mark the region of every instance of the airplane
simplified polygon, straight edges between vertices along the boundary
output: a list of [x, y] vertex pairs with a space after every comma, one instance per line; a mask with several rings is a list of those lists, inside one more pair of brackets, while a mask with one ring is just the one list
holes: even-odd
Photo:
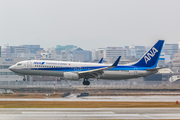
[[98, 79], [119, 80], [129, 79], [133, 78], [144, 77], [153, 74], [157, 73], [159, 69], [163, 69], [161, 68], [156, 68], [157, 66], [158, 61], [164, 42], [164, 40], [160, 40], [151, 48], [136, 62], [127, 64], [119, 65], [118, 64], [121, 57], [121, 56], [118, 57], [116, 61], [112, 64], [94, 63], [77, 62], [59, 61], [38, 60], [31, 60], [23, 61], [19, 62], [14, 65], [10, 66], [9, 69], [10, 70], [20, 75], [24, 76], [23, 81], [25, 81], [25, 75], [29, 75], [48, 76], [56, 76], [66, 80], [76, 80], [83, 79], [83, 85], [90, 85], [90, 83], [88, 79], [93, 78]]

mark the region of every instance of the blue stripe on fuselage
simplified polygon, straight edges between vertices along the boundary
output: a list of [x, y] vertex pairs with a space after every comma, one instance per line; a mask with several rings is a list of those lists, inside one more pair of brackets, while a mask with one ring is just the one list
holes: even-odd
[[[88, 67], [63, 67], [49, 68], [31, 68], [31, 70], [39, 70], [54, 71], [61, 71], [68, 72], [83, 71], [87, 71], [91, 70], [98, 69], [106, 67], [109, 67], [107, 66], [92, 66], [94, 67], [90, 66], [92, 67], [86, 66]], [[126, 70], [144, 70], [153, 68], [155, 67], [143, 67], [129, 66], [119, 66], [109, 69], [111, 71]]]

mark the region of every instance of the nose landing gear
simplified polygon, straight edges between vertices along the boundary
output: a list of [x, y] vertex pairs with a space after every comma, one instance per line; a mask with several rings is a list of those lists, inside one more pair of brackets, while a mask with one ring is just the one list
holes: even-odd
[[90, 85], [90, 83], [87, 78], [84, 78], [83, 83], [83, 85], [88, 85], [86, 86]]
[[23, 81], [26, 81], [26, 79], [24, 75]]

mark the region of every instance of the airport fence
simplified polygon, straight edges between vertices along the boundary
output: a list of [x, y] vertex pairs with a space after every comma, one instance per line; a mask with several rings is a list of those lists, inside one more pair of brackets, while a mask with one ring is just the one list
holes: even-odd
[[0, 81], [0, 88], [36, 88], [53, 88], [51, 89], [58, 88], [85, 88], [83, 87], [90, 88], [107, 88], [124, 89], [180, 89], [180, 82], [172, 83], [171, 83], [167, 81], [131, 81], [114, 81], [108, 80], [110, 81], [91, 81], [91, 84], [88, 86], [86, 86], [82, 85], [82, 81], [46, 81], [35, 82], [31, 81], [17, 81], [19, 82], [11, 81]]

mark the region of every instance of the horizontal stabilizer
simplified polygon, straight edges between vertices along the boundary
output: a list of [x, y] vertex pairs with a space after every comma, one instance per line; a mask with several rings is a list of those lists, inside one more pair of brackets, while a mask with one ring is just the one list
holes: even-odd
[[158, 68], [148, 69], [145, 70], [148, 71], [156, 71], [160, 69], [166, 68], [168, 67], [162, 67]]

